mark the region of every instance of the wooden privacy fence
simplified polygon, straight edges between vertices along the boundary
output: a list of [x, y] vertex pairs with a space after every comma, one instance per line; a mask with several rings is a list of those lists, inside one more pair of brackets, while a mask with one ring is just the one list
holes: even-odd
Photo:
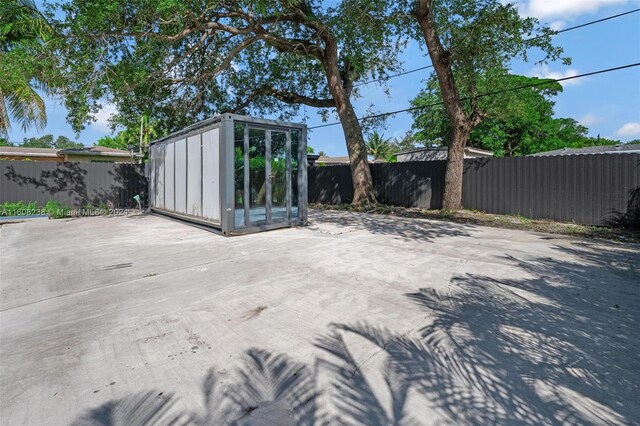
[[145, 205], [148, 187], [143, 165], [122, 163], [58, 162], [12, 161], [0, 161], [0, 203], [9, 202], [36, 202], [41, 206], [54, 199], [69, 208], [80, 208], [88, 206], [104, 206], [122, 208], [135, 206], [134, 195], [140, 195]]
[[[547, 219], [591, 225], [607, 225], [626, 224], [630, 221], [638, 221], [637, 215], [640, 208], [640, 154], [596, 154], [563, 156], [466, 159], [463, 181], [463, 207], [469, 209], [474, 209], [492, 213], [518, 215], [539, 219]], [[385, 204], [401, 206], [437, 209], [442, 207], [442, 198], [444, 187], [445, 161], [410, 162], [371, 164], [371, 170], [378, 201]], [[353, 193], [350, 166], [309, 167], [309, 202], [327, 204], [348, 203], [352, 201]]]

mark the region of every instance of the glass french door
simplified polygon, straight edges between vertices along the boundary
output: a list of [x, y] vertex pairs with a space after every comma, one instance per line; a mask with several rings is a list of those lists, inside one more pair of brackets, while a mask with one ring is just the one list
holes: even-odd
[[290, 130], [283, 130], [255, 127], [243, 125], [243, 129], [236, 129], [235, 145], [236, 197], [236, 211], [235, 224], [236, 228], [261, 226], [280, 223], [287, 223], [297, 216], [297, 156], [297, 134], [293, 135], [296, 143], [292, 144], [292, 135]]

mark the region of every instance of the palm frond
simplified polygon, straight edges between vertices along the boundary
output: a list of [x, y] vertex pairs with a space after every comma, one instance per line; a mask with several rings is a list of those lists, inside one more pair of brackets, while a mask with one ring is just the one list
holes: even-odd
[[8, 133], [10, 129], [10, 123], [7, 109], [5, 101], [5, 97], [4, 93], [0, 88], [0, 136], [7, 138], [8, 137]]
[[10, 114], [20, 125], [23, 131], [28, 130], [33, 125], [36, 129], [41, 130], [45, 127], [47, 122], [46, 109], [44, 101], [32, 87], [27, 84], [16, 88], [11, 93], [5, 94], [4, 98]]

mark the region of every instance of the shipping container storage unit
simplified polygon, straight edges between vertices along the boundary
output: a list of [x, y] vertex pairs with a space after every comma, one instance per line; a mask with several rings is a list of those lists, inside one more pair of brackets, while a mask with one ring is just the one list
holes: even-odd
[[307, 224], [307, 187], [306, 126], [233, 114], [222, 114], [195, 124], [151, 143], [149, 163], [150, 207], [152, 211], [219, 229], [225, 236], [236, 235], [283, 227]]

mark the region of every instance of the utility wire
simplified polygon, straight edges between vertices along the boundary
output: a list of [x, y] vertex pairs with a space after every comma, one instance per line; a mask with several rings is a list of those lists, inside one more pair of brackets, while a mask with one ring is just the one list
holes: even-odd
[[389, 76], [377, 79], [367, 81], [359, 83], [352, 85], [352, 87], [357, 87], [370, 84], [373, 83], [387, 80], [393, 78], [413, 73], [419, 71], [431, 68], [433, 68], [433, 65], [427, 65], [429, 66], [425, 66], [418, 68], [395, 74], [393, 74]]
[[[473, 98], [480, 98], [494, 95], [548, 84], [552, 82], [559, 82], [596, 75], [634, 67], [640, 66], [640, 62], [616, 67], [610, 68], [572, 76], [556, 79], [545, 79], [539, 82], [515, 87], [513, 88], [505, 89], [479, 94], [474, 97], [467, 97], [460, 99], [463, 101], [469, 100]], [[391, 116], [400, 113], [413, 111], [441, 105], [443, 105], [444, 101], [440, 101], [434, 103], [412, 107], [394, 111], [362, 117], [357, 119], [360, 121]], [[328, 127], [340, 124], [340, 120], [336, 122], [309, 127], [308, 128], [309, 130], [314, 129]]]
[[[589, 26], [606, 21], [617, 18], [634, 13], [640, 12], [640, 8], [635, 9], [624, 12], [596, 20], [577, 25], [553, 32], [551, 35], [554, 36], [558, 34]], [[388, 80], [392, 78], [398, 77], [431, 68], [433, 68], [433, 65], [429, 65], [418, 68], [391, 75], [385, 77], [362, 82], [352, 85], [352, 87], [358, 87], [382, 81]], [[545, 35], [538, 35], [528, 40], [534, 40], [542, 37]]]
[[[555, 35], [569, 31], [588, 26], [598, 23], [613, 19], [624, 16], [630, 14], [635, 13], [640, 11], [640, 7], [632, 10], [621, 13], [596, 20], [563, 29], [561, 30], [555, 31], [553, 35]], [[538, 36], [538, 38], [540, 37], [542, 36]]]

